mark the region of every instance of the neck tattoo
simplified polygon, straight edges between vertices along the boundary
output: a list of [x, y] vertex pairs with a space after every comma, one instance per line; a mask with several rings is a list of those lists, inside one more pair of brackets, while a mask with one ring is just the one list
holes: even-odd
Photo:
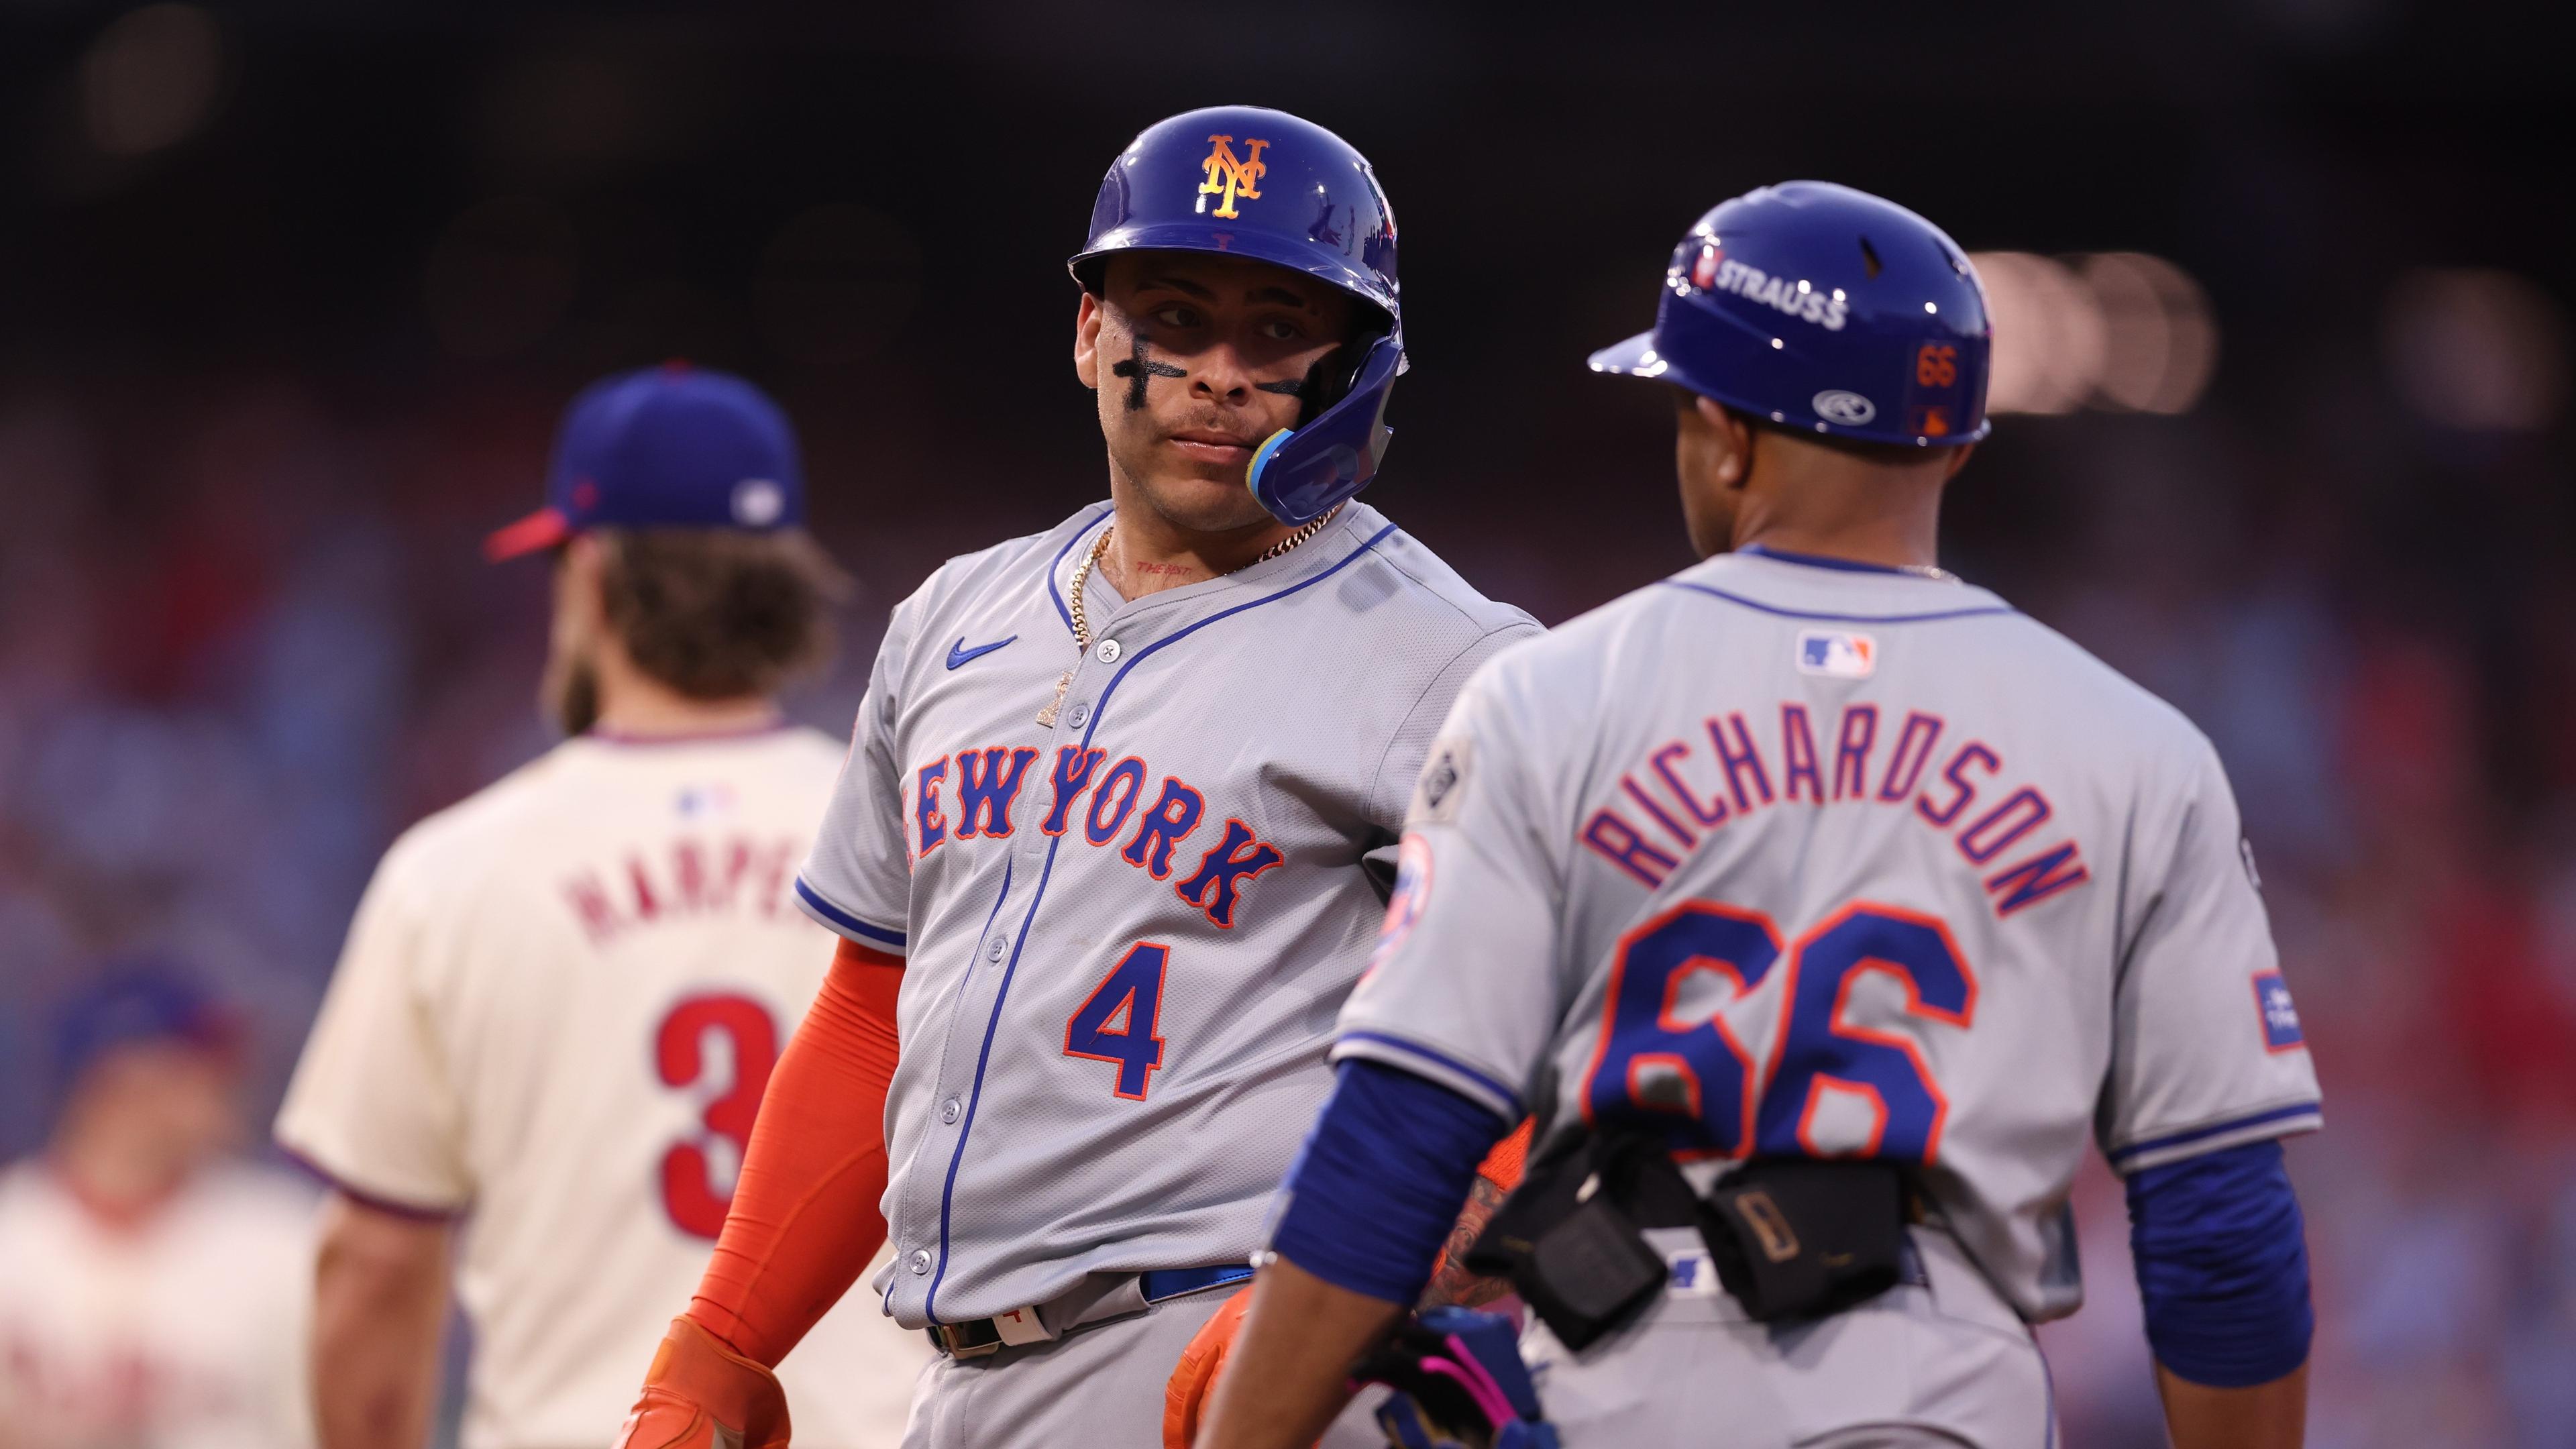
[[[1086, 583], [1113, 541], [1115, 524], [1103, 529], [1098, 541], [1083, 555], [1069, 582], [1067, 611], [1078, 655], [1088, 653], [1093, 645], [1085, 608]], [[1341, 505], [1337, 504], [1322, 515], [1292, 531], [1247, 562], [1225, 572], [1227, 576], [1284, 555], [1316, 536], [1338, 516]], [[1052, 729], [1073, 677], [1073, 670], [1068, 668], [1057, 681], [1052, 699], [1036, 714], [1036, 724]]]

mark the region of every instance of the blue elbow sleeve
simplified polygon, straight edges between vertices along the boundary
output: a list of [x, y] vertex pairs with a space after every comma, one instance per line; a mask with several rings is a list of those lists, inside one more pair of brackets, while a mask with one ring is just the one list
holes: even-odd
[[1290, 1172], [1271, 1246], [1282, 1257], [1331, 1284], [1384, 1301], [1409, 1306], [1419, 1298], [1483, 1156], [1510, 1126], [1485, 1108], [1440, 1084], [1381, 1063], [1359, 1060], [1342, 1063], [1334, 1091]]
[[2157, 1361], [2181, 1379], [2212, 1387], [2248, 1387], [2281, 1378], [2305, 1362], [2314, 1328], [2301, 1212], [2277, 1140], [2252, 1143], [2137, 1172], [2127, 1182], [2132, 1248], [2150, 1345]]

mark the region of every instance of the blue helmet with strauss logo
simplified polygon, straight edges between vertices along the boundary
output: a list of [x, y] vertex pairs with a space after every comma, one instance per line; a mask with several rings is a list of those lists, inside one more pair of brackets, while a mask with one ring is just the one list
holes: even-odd
[[1366, 157], [1333, 133], [1283, 111], [1229, 105], [1181, 113], [1142, 131], [1112, 164], [1097, 196], [1085, 245], [1068, 263], [1075, 278], [1096, 295], [1107, 256], [1120, 251], [1175, 250], [1247, 257], [1314, 276], [1354, 296], [1370, 319], [1364, 334], [1327, 362], [1297, 427], [1279, 431], [1261, 445], [1247, 467], [1247, 484], [1265, 509], [1284, 522], [1303, 524], [1358, 492], [1375, 475], [1390, 435], [1383, 416], [1393, 381], [1404, 369], [1394, 218]]
[[1709, 211], [1678, 244], [1668, 269], [1654, 329], [1591, 355], [1592, 370], [1665, 380], [1780, 426], [1862, 441], [1930, 447], [1971, 443], [1985, 437], [1990, 328], [1983, 289], [1963, 251], [1939, 228], [1908, 209], [1832, 182], [1791, 181], [1738, 196]]

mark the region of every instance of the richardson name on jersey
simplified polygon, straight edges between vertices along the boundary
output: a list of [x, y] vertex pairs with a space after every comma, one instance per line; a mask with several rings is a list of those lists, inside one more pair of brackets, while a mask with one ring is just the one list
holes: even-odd
[[1623, 803], [1598, 809], [1580, 831], [1583, 844], [1652, 889], [1663, 882], [1699, 838], [1757, 810], [1845, 804], [1907, 809], [1925, 826], [1949, 836], [1965, 862], [1978, 869], [1997, 916], [2007, 916], [2090, 880], [2076, 841], [2047, 832], [2054, 809], [2038, 787], [2013, 784], [2001, 754], [1980, 740], [1961, 741], [1944, 749], [1942, 718], [1913, 710], [1885, 729], [1876, 704], [1847, 704], [1837, 718], [1813, 719], [1804, 703], [1782, 702], [1774, 721], [1732, 712], [1705, 720], [1705, 739], [1676, 740], [1656, 748], [1617, 782]]
[[[1050, 803], [1037, 828], [1058, 838], [1072, 831], [1092, 847], [1115, 847], [1120, 858], [1159, 881], [1172, 878], [1184, 843], [1209, 815], [1202, 792], [1169, 774], [1148, 792], [1149, 768], [1134, 754], [1107, 764], [1105, 750], [1059, 747], [1048, 775]], [[953, 842], [1010, 838], [1014, 829], [1013, 810], [1041, 750], [1029, 747], [968, 748], [918, 766], [911, 773], [916, 862]], [[1197, 853], [1195, 865], [1172, 885], [1175, 894], [1221, 928], [1232, 928], [1242, 887], [1286, 857], [1238, 818], [1227, 818], [1221, 831]], [[945, 798], [954, 761], [954, 795]]]
[[633, 852], [606, 869], [585, 865], [560, 881], [560, 895], [594, 945], [603, 945], [635, 928], [720, 914], [777, 917], [786, 906], [788, 886], [805, 849], [800, 841], [786, 838], [763, 840], [737, 834], [726, 838], [678, 837], [653, 850]]

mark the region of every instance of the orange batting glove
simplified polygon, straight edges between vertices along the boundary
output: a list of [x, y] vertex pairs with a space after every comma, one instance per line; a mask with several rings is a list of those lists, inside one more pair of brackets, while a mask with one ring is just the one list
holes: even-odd
[[788, 1407], [777, 1379], [766, 1367], [738, 1353], [693, 1320], [684, 1316], [674, 1319], [654, 1358], [645, 1385], [611, 1449], [788, 1449], [790, 1430]]
[[1214, 1391], [1217, 1380], [1249, 1308], [1253, 1289], [1247, 1285], [1231, 1297], [1198, 1331], [1181, 1356], [1167, 1385], [1163, 1427], [1164, 1449], [1191, 1449]]

